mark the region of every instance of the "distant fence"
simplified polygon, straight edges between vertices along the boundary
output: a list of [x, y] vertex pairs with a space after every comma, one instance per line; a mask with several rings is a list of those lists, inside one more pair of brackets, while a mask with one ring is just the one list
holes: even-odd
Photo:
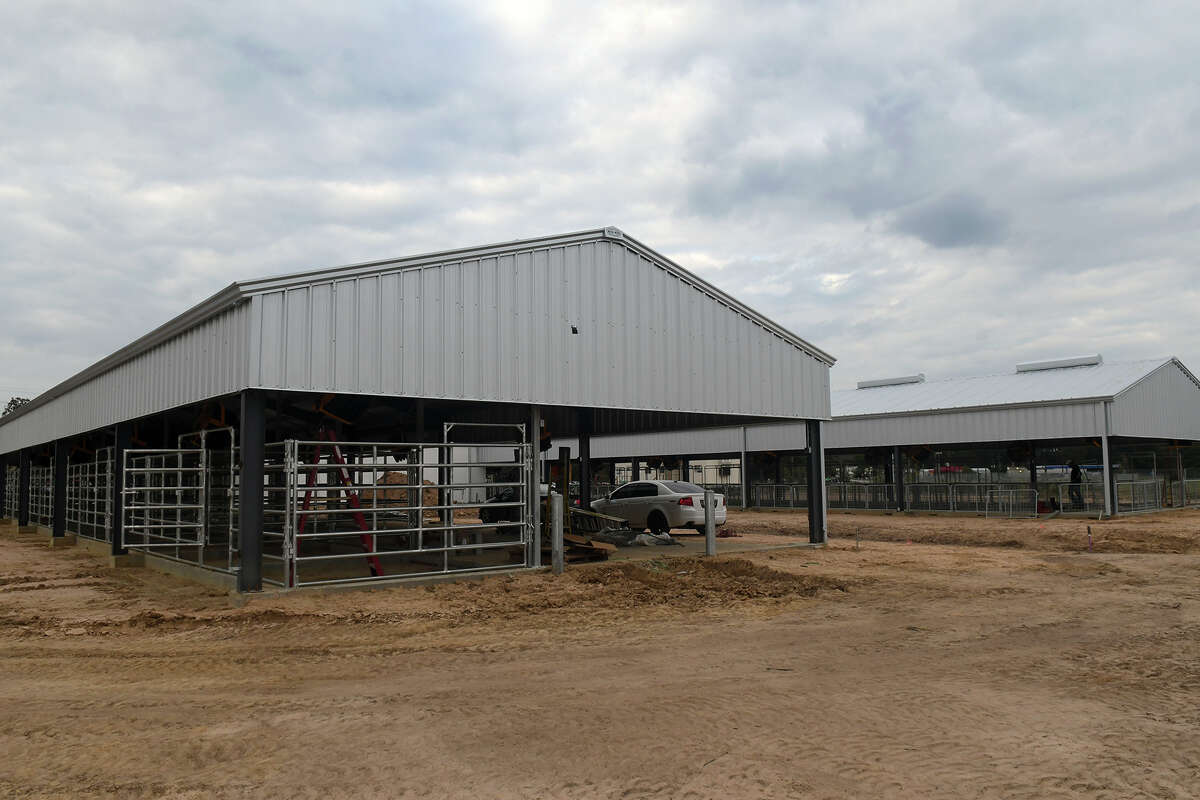
[[1115, 504], [1117, 513], [1130, 513], [1154, 511], [1163, 509], [1163, 502], [1164, 486], [1161, 480], [1149, 481], [1128, 481], [1116, 483], [1116, 490]]
[[1085, 482], [1083, 483], [1061, 483], [1057, 485], [1059, 507], [1063, 512], [1072, 513], [1098, 514], [1103, 512], [1105, 507], [1104, 488], [1101, 482]]
[[850, 484], [826, 484], [827, 502], [829, 508], [837, 509], [886, 510], [897, 508], [894, 484]]
[[807, 508], [807, 486], [800, 484], [758, 484], [751, 487], [752, 506], [760, 507]]

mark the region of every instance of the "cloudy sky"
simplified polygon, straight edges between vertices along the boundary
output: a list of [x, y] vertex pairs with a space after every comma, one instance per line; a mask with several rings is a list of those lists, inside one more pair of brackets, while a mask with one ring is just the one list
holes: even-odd
[[0, 393], [32, 395], [86, 366], [236, 279], [614, 224], [837, 356], [835, 389], [866, 378], [922, 371], [931, 377], [1010, 370], [1016, 361], [1101, 351], [1108, 360], [1174, 354], [1200, 370], [1200, 3], [801, 2], [652, 4], [593, 3], [39, 2], [23, 0], [0, 9], [0, 248]]

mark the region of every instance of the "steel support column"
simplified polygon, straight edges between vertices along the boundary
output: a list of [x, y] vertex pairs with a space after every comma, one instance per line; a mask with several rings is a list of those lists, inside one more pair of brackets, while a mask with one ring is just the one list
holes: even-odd
[[265, 396], [263, 390], [247, 389], [241, 395], [239, 427], [240, 461], [239, 508], [239, 535], [241, 563], [238, 579], [238, 591], [247, 592], [262, 591], [262, 532], [265, 446]]
[[114, 439], [110, 506], [111, 510], [110, 521], [110, 553], [114, 556], [125, 555], [127, 551], [123, 544], [123, 497], [125, 481], [124, 467], [125, 463], [125, 451], [131, 447], [132, 429], [130, 422], [119, 422], [114, 428]]
[[741, 491], [741, 506], [743, 509], [751, 507], [749, 489], [750, 485], [749, 466], [747, 461], [746, 432], [745, 426], [741, 426], [741, 448], [739, 456]]
[[8, 476], [9, 456], [5, 455], [0, 458], [0, 518], [6, 518], [7, 510], [7, 494], [8, 486], [7, 482]]
[[631, 461], [631, 481], [641, 481], [641, 463], [640, 458], [636, 457]]
[[906, 510], [904, 474], [904, 459], [902, 449], [898, 446], [894, 446], [892, 455], [893, 461], [893, 467], [895, 499], [897, 510], [902, 511]]
[[529, 559], [527, 563], [534, 567], [541, 567], [541, 507], [540, 486], [542, 478], [540, 442], [541, 428], [541, 411], [538, 406], [530, 405], [528, 440], [531, 444], [531, 461], [529, 473], [528, 503], [528, 513], [531, 529]]
[[66, 530], [66, 512], [67, 472], [69, 452], [68, 443], [65, 439], [55, 440], [54, 448], [53, 488], [52, 503], [52, 537], [64, 537]]
[[1176, 470], [1180, 487], [1179, 497], [1174, 499], [1177, 507], [1183, 507], [1187, 505], [1187, 499], [1186, 476], [1183, 465], [1182, 454], [1182, 448], [1178, 447], [1175, 448], [1176, 456]]
[[580, 485], [580, 509], [590, 510], [591, 506], [591, 495], [590, 497], [592, 475], [590, 449], [590, 438], [592, 430], [592, 413], [590, 409], [586, 409], [579, 412], [580, 430], [578, 440], [578, 450], [580, 465], [579, 481]]
[[1115, 515], [1115, 500], [1110, 459], [1109, 437], [1105, 434], [1101, 438], [1103, 472], [1104, 490], [1104, 504], [1106, 517]]
[[30, 456], [27, 450], [23, 449], [19, 453], [18, 467], [19, 471], [18, 496], [18, 505], [17, 510], [19, 526], [28, 526], [30, 522], [30, 484], [31, 462]]
[[560, 491], [564, 499], [564, 503], [568, 506], [570, 505], [570, 468], [571, 460], [570, 455], [571, 451], [571, 447], [559, 447], [558, 454], [560, 477], [559, 483]]
[[823, 543], [827, 542], [825, 489], [824, 480], [824, 453], [821, 438], [821, 423], [817, 420], [805, 421], [809, 453], [808, 466], [808, 510], [810, 539], [810, 543]]

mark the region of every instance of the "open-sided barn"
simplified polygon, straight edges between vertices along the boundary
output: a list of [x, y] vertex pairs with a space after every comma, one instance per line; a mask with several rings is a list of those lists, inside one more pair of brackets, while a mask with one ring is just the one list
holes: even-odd
[[[834, 508], [897, 509], [986, 512], [990, 507], [1021, 513], [1052, 510], [1092, 514], [1147, 510], [1200, 502], [1200, 386], [1200, 381], [1174, 357], [1112, 362], [1089, 356], [1019, 364], [1007, 373], [927, 381], [923, 375], [860, 382], [856, 388], [831, 392], [832, 420], [823, 426], [827, 501]], [[590, 443], [593, 458], [642, 464], [648, 458], [680, 468], [703, 459], [735, 459], [746, 506], [806, 505], [811, 481], [791, 482], [781, 469], [791, 455], [808, 447], [805, 427], [787, 422], [604, 437]]]
[[[236, 283], [0, 419], [4, 514], [25, 524], [105, 542], [116, 557], [130, 550], [235, 577], [241, 590], [257, 590], [264, 582], [285, 587], [539, 565], [541, 556], [537, 453], [551, 435], [577, 436], [585, 449], [591, 436], [704, 428], [783, 420], [812, 425], [829, 416], [829, 356], [614, 227]], [[488, 503], [505, 524], [483, 522], [479, 510]]]

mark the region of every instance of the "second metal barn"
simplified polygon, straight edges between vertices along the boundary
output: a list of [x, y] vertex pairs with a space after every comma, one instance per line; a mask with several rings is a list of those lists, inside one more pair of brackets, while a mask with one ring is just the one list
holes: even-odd
[[[2, 515], [60, 536], [75, 535], [120, 557], [134, 550], [144, 558], [227, 575], [241, 590], [357, 582], [540, 565], [539, 451], [555, 436], [575, 437], [585, 453], [591, 436], [668, 431], [775, 421], [828, 420], [831, 357], [613, 227], [237, 283], [54, 388], [0, 421]], [[581, 484], [591, 485], [585, 457]], [[812, 536], [823, 539], [823, 520]]]

